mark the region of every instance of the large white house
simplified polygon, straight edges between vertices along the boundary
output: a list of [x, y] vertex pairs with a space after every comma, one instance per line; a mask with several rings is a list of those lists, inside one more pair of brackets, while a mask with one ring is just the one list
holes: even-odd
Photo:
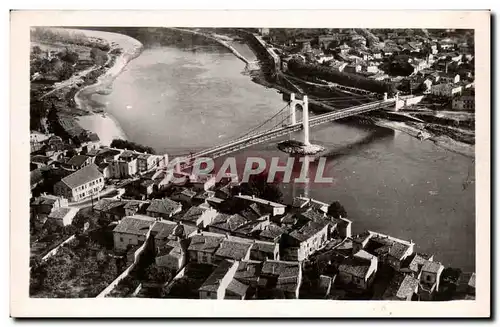
[[71, 202], [83, 200], [99, 193], [104, 187], [104, 177], [95, 164], [90, 164], [67, 176], [54, 185], [54, 193], [67, 199]]

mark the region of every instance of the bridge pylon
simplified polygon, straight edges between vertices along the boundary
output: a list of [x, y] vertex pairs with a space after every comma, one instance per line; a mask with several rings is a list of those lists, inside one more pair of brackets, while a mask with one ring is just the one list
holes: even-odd
[[290, 93], [290, 100], [289, 104], [290, 108], [291, 125], [296, 125], [296, 105], [299, 104], [302, 108], [303, 113], [302, 117], [303, 135], [303, 143], [306, 145], [310, 145], [309, 136], [309, 117], [308, 102], [308, 98], [305, 94], [302, 99], [297, 99], [295, 93]]

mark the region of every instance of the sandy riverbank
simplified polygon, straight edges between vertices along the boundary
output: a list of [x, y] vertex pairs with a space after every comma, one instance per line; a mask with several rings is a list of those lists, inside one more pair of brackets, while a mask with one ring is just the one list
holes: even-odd
[[90, 38], [97, 38], [105, 40], [109, 43], [111, 50], [120, 49], [122, 54], [117, 55], [107, 54], [110, 56], [115, 56], [114, 63], [105, 73], [98, 77], [97, 82], [91, 85], [84, 87], [75, 94], [75, 101], [77, 108], [89, 112], [89, 115], [82, 116], [77, 118], [79, 124], [85, 129], [98, 135], [103, 145], [109, 145], [113, 139], [118, 138], [123, 139], [127, 139], [126, 135], [116, 120], [109, 113], [97, 113], [90, 104], [92, 95], [96, 93], [107, 93], [111, 92], [112, 84], [114, 80], [123, 70], [130, 60], [134, 59], [142, 52], [143, 46], [139, 41], [131, 37], [122, 34], [100, 31], [72, 29], [65, 29], [71, 32], [77, 32], [85, 35]]

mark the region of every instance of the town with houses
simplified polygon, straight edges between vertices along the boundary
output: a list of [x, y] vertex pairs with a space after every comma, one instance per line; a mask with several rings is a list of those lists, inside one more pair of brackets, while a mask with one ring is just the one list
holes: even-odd
[[[227, 174], [219, 181], [212, 175], [186, 175], [183, 184], [170, 184], [168, 166], [171, 158], [129, 145], [112, 146], [102, 143], [98, 135], [82, 128], [69, 115], [61, 115], [52, 120], [52, 128], [30, 131], [30, 178], [31, 188], [30, 211], [30, 297], [137, 297], [246, 300], [259, 299], [309, 299], [425, 301], [475, 299], [475, 273], [444, 266], [433, 254], [418, 252], [418, 244], [378, 231], [367, 231], [356, 235], [351, 232], [354, 221], [338, 202], [326, 203], [304, 196], [296, 196], [290, 204], [261, 197], [262, 192], [243, 186], [237, 175]], [[434, 37], [426, 31], [406, 30], [372, 31], [332, 30], [330, 34], [309, 35], [296, 37], [262, 28], [258, 32], [259, 37], [269, 43], [278, 60], [279, 70], [286, 74], [295, 61], [357, 75], [370, 80], [395, 83], [402, 94], [424, 94], [451, 107], [447, 110], [474, 111], [474, 58], [473, 35], [449, 38]]]

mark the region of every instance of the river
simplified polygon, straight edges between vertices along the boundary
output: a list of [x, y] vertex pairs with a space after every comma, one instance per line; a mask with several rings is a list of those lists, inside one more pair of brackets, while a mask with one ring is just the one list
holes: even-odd
[[[468, 180], [474, 180], [474, 159], [439, 148], [430, 141], [420, 141], [406, 134], [373, 126], [363, 126], [352, 124], [330, 123], [311, 129], [311, 140], [326, 147], [330, 175], [334, 177], [334, 184], [329, 186], [282, 185], [286, 201], [290, 202], [294, 195], [305, 193], [324, 202], [341, 201], [353, 223], [353, 234], [368, 229], [415, 241], [418, 251], [435, 254], [435, 260], [468, 271], [475, 270], [475, 184], [463, 183]], [[285, 106], [280, 94], [255, 83], [244, 72], [244, 63], [222, 47], [196, 47], [195, 51], [168, 46], [150, 45], [139, 39], [145, 46], [144, 52], [130, 63], [114, 82], [112, 94], [106, 95], [93, 95], [96, 105], [103, 106], [120, 124], [129, 140], [152, 147], [158, 152], [173, 155], [184, 154], [208, 147], [240, 135]], [[240, 157], [254, 154], [285, 159], [287, 155], [279, 151], [275, 141], [266, 144], [258, 145], [236, 154]], [[245, 45], [236, 46], [246, 56], [254, 56]], [[300, 132], [289, 137], [300, 139]]]

